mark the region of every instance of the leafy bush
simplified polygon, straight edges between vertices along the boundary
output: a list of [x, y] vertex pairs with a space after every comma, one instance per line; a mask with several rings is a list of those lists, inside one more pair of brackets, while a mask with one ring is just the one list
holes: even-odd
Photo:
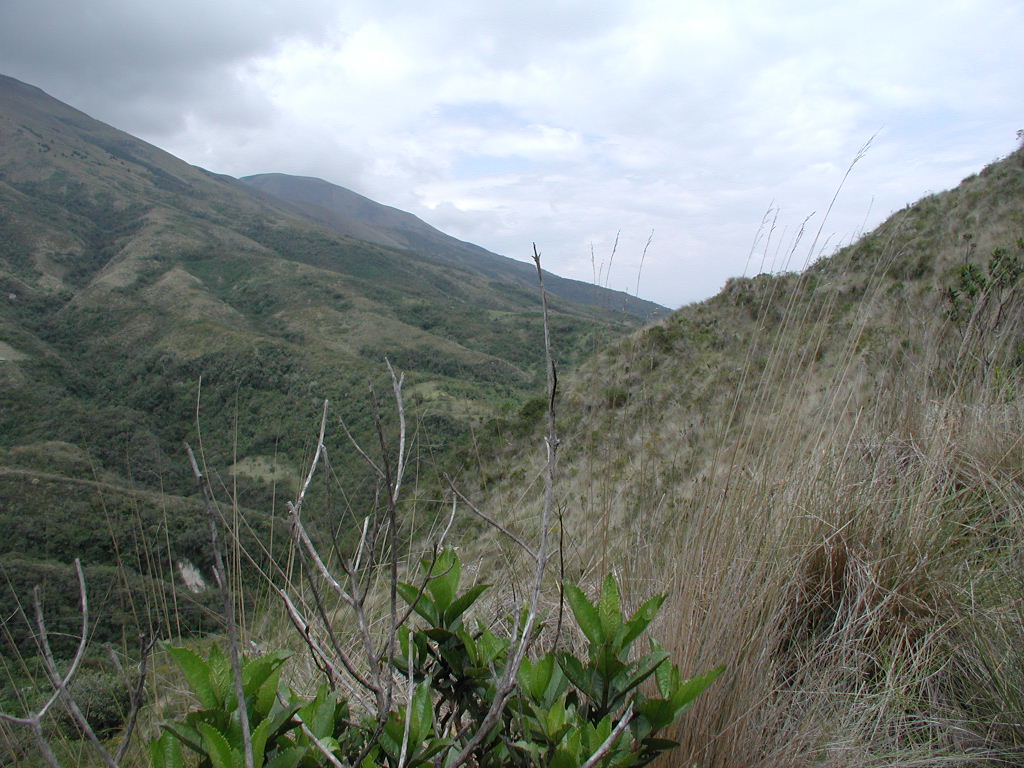
[[[722, 671], [721, 667], [685, 681], [659, 644], [651, 640], [649, 652], [636, 659], [631, 647], [657, 615], [665, 596], [650, 598], [629, 618], [622, 612], [617, 582], [608, 575], [595, 605], [575, 585], [565, 585], [565, 597], [588, 644], [586, 656], [551, 651], [521, 662], [514, 691], [502, 707], [499, 681], [513, 659], [515, 644], [478, 621], [471, 630], [466, 614], [490, 586], [482, 583], [460, 592], [461, 563], [454, 551], [447, 550], [433, 561], [423, 561], [424, 587], [400, 582], [398, 592], [422, 622], [415, 628], [409, 620], [398, 630], [399, 651], [390, 661], [395, 672], [404, 677], [408, 700], [376, 718], [351, 712], [346, 700], [324, 684], [312, 699], [302, 698], [280, 677], [288, 652], [278, 651], [243, 662], [242, 683], [248, 710], [254, 766], [282, 768], [331, 764], [328, 754], [347, 765], [419, 768], [430, 765], [455, 765], [469, 760], [482, 768], [549, 766], [556, 768], [579, 768], [587, 763], [608, 768], [640, 767], [677, 744], [659, 736]], [[164, 734], [149, 748], [153, 767], [172, 768], [183, 765], [182, 745], [201, 755], [204, 764], [219, 768], [243, 765], [244, 743], [230, 663], [224, 653], [214, 646], [206, 660], [184, 647], [168, 649], [186, 676], [201, 707], [180, 720], [163, 724]], [[641, 692], [643, 682], [654, 678], [656, 695]]]
[[[100, 738], [106, 738], [112, 735], [123, 726], [130, 707], [130, 694], [123, 680], [110, 672], [102, 671], [80, 673], [70, 685], [71, 695], [85, 716], [89, 724]], [[77, 728], [70, 713], [65, 710], [60, 718], [60, 727], [66, 732], [75, 732]]]

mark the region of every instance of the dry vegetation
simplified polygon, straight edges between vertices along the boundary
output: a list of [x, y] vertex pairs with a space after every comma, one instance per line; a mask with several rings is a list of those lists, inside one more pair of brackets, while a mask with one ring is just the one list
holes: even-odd
[[[694, 673], [724, 662], [729, 670], [679, 723], [674, 735], [683, 745], [671, 764], [722, 766], [1019, 764], [1024, 757], [1024, 484], [1024, 417], [1019, 366], [1024, 306], [1018, 284], [997, 286], [993, 279], [955, 319], [946, 288], [959, 285], [964, 262], [986, 271], [985, 258], [957, 235], [947, 255], [911, 277], [900, 271], [904, 258], [917, 262], [917, 249], [891, 238], [888, 250], [860, 244], [804, 273], [733, 281], [722, 294], [601, 353], [570, 382], [562, 398], [563, 446], [560, 493], [567, 575], [596, 583], [609, 568], [621, 576], [635, 602], [667, 588], [666, 614], [655, 630], [684, 670]], [[483, 462], [479, 489], [492, 513], [517, 533], [530, 530], [539, 466], [534, 448], [512, 439], [493, 463]], [[966, 204], [953, 192], [902, 214], [901, 226], [923, 231], [917, 217]], [[1020, 185], [1020, 153], [990, 172]], [[496, 543], [476, 532], [464, 544], [481, 556]], [[978, 203], [973, 178], [963, 189]], [[1024, 255], [1010, 238], [1006, 252]], [[510, 571], [518, 557], [509, 546]]]
[[[614, 572], [631, 607], [661, 591], [669, 595], [654, 631], [686, 674], [726, 665], [727, 671], [674, 727], [681, 746], [665, 763], [710, 766], [884, 766], [1019, 765], [1024, 759], [1024, 413], [1020, 376], [1024, 305], [1019, 276], [1000, 284], [989, 262], [957, 232], [956, 249], [987, 279], [966, 310], [956, 312], [948, 288], [967, 291], [958, 255], [921, 267], [920, 252], [895, 236], [876, 236], [803, 273], [735, 280], [718, 296], [600, 352], [564, 386], [558, 405], [562, 450], [551, 539], [560, 545], [550, 565], [545, 596], [549, 633], [557, 620], [560, 577], [595, 588], [606, 572]], [[458, 487], [511, 532], [532, 541], [545, 500], [543, 431], [495, 425]], [[459, 539], [467, 576], [498, 582], [487, 598], [493, 616], [520, 602], [528, 559], [509, 536], [469, 516], [451, 531]], [[967, 204], [965, 199], [941, 198], [904, 214], [900, 227], [931, 232], [926, 219]], [[248, 628], [253, 639], [286, 642], [267, 612]], [[434, 519], [425, 485], [409, 491], [407, 513]], [[996, 170], [1019, 187], [1022, 155], [1018, 152]], [[164, 698], [153, 715], [180, 704]], [[999, 243], [1021, 258], [1012, 241]]]

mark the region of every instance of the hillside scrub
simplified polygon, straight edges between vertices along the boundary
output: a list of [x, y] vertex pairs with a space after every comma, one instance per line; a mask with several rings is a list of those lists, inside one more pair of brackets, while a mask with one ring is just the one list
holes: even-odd
[[[535, 542], [549, 536], [556, 555], [541, 577], [535, 616], [546, 618], [538, 643], [560, 638], [566, 653], [585, 658], [593, 641], [583, 621], [565, 626], [558, 617], [582, 604], [565, 582], [600, 595], [611, 572], [618, 606], [628, 616], [664, 593], [660, 618], [650, 624], [683, 679], [727, 667], [666, 734], [682, 746], [667, 761], [700, 766], [927, 766], [1019, 764], [1024, 750], [1024, 608], [1020, 573], [1024, 551], [1024, 422], [1019, 341], [1024, 330], [1017, 231], [982, 248], [969, 248], [949, 211], [1005, 212], [1020, 189], [1021, 152], [956, 189], [897, 214], [872, 235], [802, 273], [736, 278], [720, 295], [599, 351], [565, 383], [557, 405], [557, 444], [546, 403], [531, 400], [513, 423], [494, 422], [466, 454], [475, 463], [453, 479], [456, 506], [486, 513], [452, 524], [445, 541], [458, 547], [461, 575], [474, 585], [494, 581], [478, 605], [512, 632], [529, 593], [520, 574], [536, 572]], [[408, 635], [403, 645], [386, 606], [436, 593], [415, 577], [415, 560], [447, 525], [451, 499], [420, 479], [404, 505], [394, 505], [393, 478], [376, 494], [391, 522], [364, 539], [382, 545], [399, 531], [412, 537], [400, 562], [352, 581], [382, 610], [375, 635], [400, 649], [390, 659], [444, 657], [434, 644], [451, 640], [441, 626], [427, 627], [426, 650]], [[339, 621], [337, 605], [322, 607], [310, 567], [289, 564], [286, 585], [305, 598], [301, 615], [319, 617], [324, 654], [300, 644], [295, 679], [311, 699], [326, 658], [363, 645], [361, 622]], [[415, 687], [403, 697], [408, 715], [377, 709], [395, 737], [425, 722], [428, 708]], [[242, 633], [267, 648], [279, 648], [280, 624], [269, 611]], [[559, 445], [558, 483], [549, 483], [548, 445]], [[159, 705], [168, 720], [180, 715], [182, 703], [166, 696]], [[402, 450], [370, 464], [387, 478]], [[395, 442], [395, 430], [379, 426], [382, 448]], [[649, 679], [636, 690], [654, 697], [659, 681]], [[399, 572], [411, 587], [387, 589]], [[989, 230], [972, 235], [970, 242], [992, 241]], [[919, 238], [912, 247], [899, 239], [909, 230]], [[527, 670], [540, 661], [539, 653], [525, 656]]]
[[[350, 548], [328, 540], [329, 552], [317, 544], [301, 513], [317, 470], [332, 483], [325, 435], [328, 422], [327, 401], [308, 474], [288, 512], [298, 563], [271, 564], [268, 591], [277, 594], [304, 645], [304, 655], [325, 678], [312, 700], [292, 687], [312, 684], [307, 675], [281, 679], [281, 666], [291, 653], [275, 649], [244, 658], [246, 628], [240, 627], [232, 592], [246, 585], [226, 570], [219, 542], [221, 524], [229, 521], [191, 447], [185, 446], [208, 516], [215, 579], [221, 590], [227, 654], [214, 645], [205, 659], [187, 647], [165, 648], [183, 673], [201, 709], [162, 721], [163, 735], [150, 741], [149, 756], [152, 766], [184, 766], [183, 747], [199, 755], [201, 765], [230, 766], [360, 765], [425, 766], [433, 759], [453, 768], [464, 764], [624, 768], [643, 765], [677, 744], [657, 736], [721, 674], [723, 667], [686, 679], [654, 640], [645, 656], [630, 651], [660, 609], [664, 596], [651, 598], [633, 612], [622, 611], [616, 579], [608, 575], [595, 603], [568, 581], [559, 587], [590, 647], [584, 655], [558, 649], [564, 618], [560, 609], [555, 633], [546, 632], [541, 607], [550, 569], [558, 441], [553, 410], [556, 382], [545, 299], [544, 333], [549, 402], [544, 510], [535, 542], [521, 544], [534, 560], [532, 583], [516, 578], [511, 588], [526, 591], [506, 611], [468, 624], [468, 611], [492, 585], [477, 583], [461, 591], [461, 559], [441, 544], [453, 524], [457, 501], [440, 535], [426, 535], [399, 522], [401, 493], [409, 458], [402, 380], [388, 362], [397, 409], [397, 426], [384, 427], [375, 395], [374, 418], [380, 444], [373, 458], [343, 429], [376, 478], [378, 504], [365, 515], [359, 540]], [[38, 702], [21, 703], [22, 715], [0, 712], [4, 727], [28, 727], [46, 764], [58, 767], [69, 743], [43, 730], [43, 719], [58, 700], [91, 744], [96, 759], [110, 768], [128, 765], [130, 733], [138, 715], [150, 642], [143, 641], [141, 668], [125, 734], [113, 754], [99, 734], [112, 728], [104, 712], [97, 723], [77, 705], [88, 689], [73, 684], [89, 644], [89, 599], [83, 567], [75, 561], [81, 625], [70, 665], [62, 672], [55, 662], [38, 590], [34, 592], [36, 638], [51, 691]], [[421, 574], [408, 583], [398, 579], [406, 570], [404, 547], [428, 547]], [[16, 760], [24, 754], [9, 738], [7, 747]], [[640, 690], [649, 678], [658, 682], [655, 693]], [[243, 541], [227, 526], [237, 548]], [[353, 708], [339, 693], [348, 690]], [[398, 537], [409, 530], [408, 546]]]
[[[1017, 764], [1024, 746], [1024, 612], [1020, 601], [1024, 538], [1022, 361], [1024, 302], [1020, 280], [1024, 154], [1018, 152], [954, 189], [899, 212], [872, 234], [803, 272], [734, 279], [719, 295], [600, 351], [567, 381], [559, 406], [563, 441], [559, 503], [565, 572], [586, 582], [614, 570], [633, 605], [667, 588], [665, 611], [655, 630], [684, 672], [726, 663], [728, 670], [682, 719], [671, 736], [684, 745], [672, 762], [710, 766]], [[535, 527], [539, 463], [533, 453], [538, 431], [504, 429], [478, 463], [480, 504], [519, 537]], [[460, 541], [465, 551], [480, 553], [495, 544], [479, 527]], [[523, 557], [507, 545], [508, 570], [515, 571]]]

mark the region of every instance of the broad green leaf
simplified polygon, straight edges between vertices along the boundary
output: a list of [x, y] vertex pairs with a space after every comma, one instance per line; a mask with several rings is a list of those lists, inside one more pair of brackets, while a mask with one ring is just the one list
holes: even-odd
[[671, 750], [676, 748], [679, 746], [679, 742], [673, 740], [661, 738], [649, 737], [643, 740], [643, 744], [646, 749], [659, 752]]
[[[668, 662], [658, 666], [655, 672], [655, 677], [658, 690], [660, 694], [664, 698], [669, 698], [678, 687], [679, 681], [678, 667]], [[652, 639], [650, 645], [652, 652], [664, 651], [663, 647], [657, 641]]]
[[460, 643], [462, 650], [467, 656], [469, 666], [476, 667], [480, 666], [479, 661], [479, 650], [477, 647], [476, 641], [470, 633], [465, 628], [461, 628], [455, 633]]
[[201, 734], [192, 726], [180, 723], [169, 722], [161, 724], [162, 728], [173, 736], [179, 741], [198, 753], [203, 753], [202, 740]]
[[213, 768], [237, 768], [244, 763], [243, 756], [240, 751], [232, 748], [222, 733], [207, 723], [200, 723], [198, 728], [202, 735], [206, 753], [211, 762]]
[[214, 644], [211, 648], [208, 660], [209, 665], [210, 685], [218, 705], [230, 710], [237, 708], [237, 703], [234, 690], [231, 666], [229, 659], [218, 646]]
[[595, 750], [607, 740], [613, 729], [611, 715], [606, 715], [594, 728], [594, 736], [595, 742], [593, 746]]
[[332, 735], [336, 702], [333, 695], [326, 684], [319, 686], [315, 699], [299, 710], [299, 715], [302, 720], [317, 738], [321, 739]]
[[431, 640], [439, 644], [445, 643], [445, 642], [455, 635], [447, 629], [436, 627], [424, 630], [423, 633]]
[[578, 768], [584, 760], [581, 751], [580, 734], [578, 730], [573, 730], [568, 732], [562, 742], [556, 750], [554, 755], [550, 764], [550, 768]]
[[431, 698], [431, 691], [429, 685], [419, 685], [414, 693], [410, 709], [411, 713], [409, 736], [412, 745], [420, 746], [432, 732], [433, 726], [433, 708]]
[[275, 651], [254, 659], [248, 659], [243, 663], [242, 674], [243, 687], [246, 697], [256, 696], [263, 683], [292, 655], [290, 651]]
[[377, 758], [380, 753], [380, 748], [377, 746], [373, 746], [369, 751], [361, 763], [360, 768], [378, 768]]
[[392, 713], [378, 737], [378, 743], [384, 751], [392, 760], [396, 760], [400, 757], [402, 744], [404, 736], [404, 722]]
[[566, 711], [564, 699], [556, 702], [551, 706], [546, 714], [544, 725], [546, 737], [550, 743], [555, 743], [561, 738], [563, 726], [566, 724]]
[[623, 691], [629, 691], [635, 688], [639, 685], [658, 669], [668, 659], [669, 655], [665, 650], [650, 653], [638, 662], [636, 670], [625, 685]]
[[265, 768], [296, 768], [302, 760], [308, 748], [304, 746], [295, 746], [287, 749], [277, 754], [271, 761], [266, 764]]
[[429, 740], [422, 750], [419, 753], [419, 760], [428, 761], [440, 752], [449, 747], [454, 743], [448, 739], [442, 739], [434, 738]]
[[439, 623], [437, 610], [429, 596], [425, 593], [421, 594], [419, 589], [410, 584], [399, 582], [396, 586], [397, 593], [411, 606], [413, 606], [414, 611], [428, 622], [431, 627], [436, 627]]
[[507, 649], [510, 643], [508, 639], [499, 637], [490, 631], [485, 631], [476, 641], [476, 645], [479, 656], [478, 662], [479, 666], [489, 666], [495, 662]]
[[269, 718], [272, 723], [271, 729], [272, 733], [278, 734], [298, 726], [292, 723], [292, 719], [296, 712], [300, 709], [303, 704], [301, 700], [296, 698], [293, 693], [289, 691], [291, 699], [286, 707], [278, 704], [272, 708]]
[[199, 724], [204, 722], [209, 724], [219, 731], [226, 733], [230, 726], [230, 718], [231, 714], [221, 707], [194, 711], [188, 713], [185, 717], [185, 723], [195, 729]]
[[623, 622], [619, 592], [617, 583], [613, 575], [609, 573], [604, 580], [597, 608], [598, 615], [605, 641], [610, 641], [616, 638]]
[[185, 648], [167, 646], [168, 652], [184, 673], [189, 684], [203, 708], [212, 708], [222, 705], [215, 696], [210, 680], [210, 669], [208, 663], [192, 650]]
[[484, 591], [490, 588], [491, 584], [478, 584], [471, 588], [456, 599], [450, 604], [444, 612], [444, 622], [447, 627], [452, 628], [465, 612], [471, 607]]
[[695, 698], [710, 686], [713, 681], [726, 669], [724, 665], [692, 678], [682, 684], [672, 697], [673, 704], [676, 708], [677, 715], [690, 705]]
[[447, 548], [438, 557], [431, 571], [431, 576], [426, 587], [434, 599], [434, 603], [439, 617], [443, 615], [454, 599], [461, 577], [461, 563], [455, 551]]
[[550, 653], [534, 662], [528, 659], [523, 659], [518, 675], [518, 681], [523, 690], [535, 701], [542, 701], [554, 668], [554, 655]]
[[240, 713], [236, 708], [230, 714], [227, 729], [216, 728], [225, 737], [232, 748], [239, 751], [243, 750], [243, 742]]
[[616, 651], [610, 644], [604, 644], [594, 649], [593, 662], [598, 672], [605, 678], [611, 680], [626, 670], [627, 666]]
[[556, 657], [560, 667], [571, 683], [585, 696], [593, 700], [596, 698], [599, 692], [592, 691], [591, 678], [588, 672], [584, 668], [579, 659], [572, 655], [567, 653], [559, 653]]
[[272, 710], [277, 700], [277, 693], [280, 682], [280, 678], [282, 670], [278, 667], [272, 671], [260, 685], [257, 692], [254, 700], [255, 712], [258, 717], [266, 717]]
[[632, 618], [627, 622], [621, 645], [627, 647], [643, 632], [655, 617], [660, 609], [665, 599], [665, 594], [654, 596], [639, 607]]
[[[555, 665], [547, 687], [543, 695], [543, 702], [551, 702], [565, 693], [568, 687], [568, 681], [560, 666]], [[553, 653], [548, 655], [553, 658]]]
[[512, 746], [524, 752], [530, 756], [533, 764], [540, 766], [543, 749], [539, 744], [522, 740], [520, 740], [513, 743]]
[[149, 751], [151, 768], [182, 768], [183, 764], [180, 742], [171, 732], [165, 732], [158, 738], [150, 742]]
[[261, 721], [256, 728], [252, 729], [251, 734], [251, 739], [253, 759], [254, 766], [262, 766], [265, 749], [266, 744], [271, 732], [272, 723], [269, 718]]
[[648, 699], [637, 704], [635, 708], [638, 715], [647, 720], [649, 728], [645, 731], [641, 730], [638, 737], [643, 738], [649, 732], [657, 731], [670, 725], [675, 719], [677, 715], [677, 709], [670, 700], [662, 699]]
[[600, 645], [605, 639], [597, 609], [586, 597], [582, 591], [574, 585], [567, 583], [564, 586], [564, 594], [573, 612], [576, 621], [587, 638], [593, 645]]

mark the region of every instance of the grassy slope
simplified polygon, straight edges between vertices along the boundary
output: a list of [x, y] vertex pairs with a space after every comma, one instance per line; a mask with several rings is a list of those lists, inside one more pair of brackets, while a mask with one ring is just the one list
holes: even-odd
[[[856, 244], [803, 273], [735, 279], [714, 299], [682, 309], [664, 322], [603, 350], [565, 383], [559, 405], [562, 445], [559, 493], [566, 530], [565, 567], [569, 577], [594, 578], [610, 568], [626, 578], [634, 600], [667, 589], [671, 614], [655, 632], [692, 673], [726, 663], [730, 671], [679, 725], [679, 763], [724, 766], [975, 764], [982, 756], [1017, 755], [1024, 739], [1021, 725], [1024, 618], [1019, 599], [1024, 513], [1020, 352], [1024, 315], [1020, 284], [978, 295], [959, 322], [951, 322], [945, 288], [958, 285], [965, 258], [983, 271], [994, 246], [1024, 258], [1024, 153], [1018, 152], [952, 190], [909, 207]], [[519, 439], [506, 429], [496, 459], [483, 461], [477, 479], [481, 506], [517, 531], [529, 531], [541, 493], [538, 434]], [[477, 553], [500, 544], [473, 525], [464, 545]], [[501, 542], [514, 571], [519, 554]]]

